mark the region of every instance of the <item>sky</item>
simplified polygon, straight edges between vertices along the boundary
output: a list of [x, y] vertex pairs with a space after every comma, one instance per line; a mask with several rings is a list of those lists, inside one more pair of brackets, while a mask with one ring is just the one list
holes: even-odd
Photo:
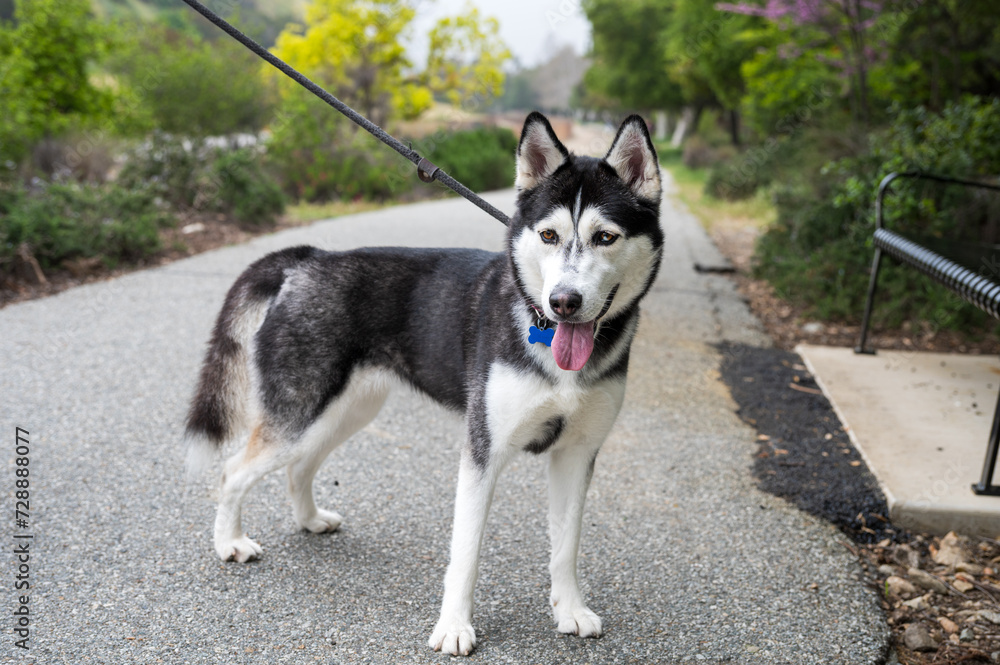
[[426, 62], [427, 34], [439, 18], [463, 13], [470, 4], [479, 9], [481, 15], [499, 19], [501, 36], [521, 65], [529, 68], [545, 62], [564, 45], [571, 45], [578, 54], [585, 55], [590, 43], [590, 26], [580, 6], [580, 0], [415, 0], [417, 14], [413, 24], [413, 36], [407, 50], [414, 63]]

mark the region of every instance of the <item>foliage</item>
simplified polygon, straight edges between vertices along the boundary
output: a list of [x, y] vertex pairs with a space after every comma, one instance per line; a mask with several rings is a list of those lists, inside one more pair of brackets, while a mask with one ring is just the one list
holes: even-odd
[[275, 93], [261, 73], [259, 59], [231, 38], [208, 41], [197, 36], [154, 24], [132, 30], [133, 37], [126, 46], [118, 50], [112, 60], [111, 70], [116, 73], [127, 98], [134, 101], [134, 111], [146, 117], [145, 130], [151, 126], [165, 132], [194, 136], [226, 135], [241, 132], [255, 133], [266, 125], [274, 111]]
[[110, 33], [92, 18], [88, 0], [34, 0], [16, 3], [16, 22], [0, 24], [0, 160], [19, 162], [38, 140], [65, 132], [70, 127], [91, 123], [111, 109], [113, 97], [111, 91], [95, 86], [89, 75], [90, 67], [103, 57], [110, 44]]
[[[891, 171], [920, 170], [960, 177], [1000, 173], [1000, 101], [968, 98], [936, 114], [923, 108], [898, 112], [895, 122], [887, 129], [873, 134], [865, 154], [836, 162], [826, 169], [826, 179], [775, 190], [779, 211], [778, 223], [761, 238], [757, 254], [757, 274], [770, 280], [783, 297], [808, 305], [814, 314], [823, 318], [856, 319], [860, 314], [866, 289], [871, 252], [861, 250], [875, 225], [873, 204], [879, 180]], [[1000, 204], [996, 197], [958, 188], [898, 180], [887, 203], [887, 226], [908, 234], [947, 240], [996, 240], [991, 230], [1000, 222]], [[875, 311], [881, 322], [893, 327], [910, 318], [924, 319], [943, 327], [956, 328], [981, 323], [984, 319], [974, 308], [957, 306], [952, 295], [912, 270], [887, 269], [880, 276], [880, 293], [893, 304]]]
[[[273, 52], [296, 69], [313, 78], [339, 98], [379, 125], [394, 117], [414, 117], [432, 105], [431, 90], [404, 75], [411, 65], [400, 39], [414, 17], [414, 10], [406, 0], [374, 0], [367, 2], [352, 0], [315, 0], [307, 8], [305, 26], [291, 25], [279, 35]], [[286, 96], [292, 94], [291, 83], [283, 86]]]
[[0, 265], [7, 265], [22, 244], [26, 244], [43, 269], [55, 268], [72, 259], [98, 257], [110, 268], [123, 261], [135, 261], [159, 249], [158, 229], [170, 222], [170, 218], [156, 203], [152, 192], [141, 189], [128, 189], [115, 185], [83, 185], [53, 184], [31, 192], [19, 188], [7, 192], [6, 200], [0, 204]]
[[242, 223], [256, 226], [271, 225], [284, 210], [284, 197], [279, 186], [265, 171], [258, 151], [251, 148], [245, 148], [219, 154], [207, 169], [209, 178], [216, 188], [214, 206]]
[[362, 198], [372, 200], [382, 200], [404, 192], [413, 185], [409, 178], [392, 178], [397, 162], [393, 160], [394, 153], [375, 145], [374, 139], [361, 132], [348, 120], [330, 111], [329, 107], [302, 92], [294, 92], [283, 100], [268, 148], [268, 159], [273, 166], [285, 192], [292, 197], [309, 201]]
[[[436, 165], [474, 191], [479, 192], [512, 186], [515, 169], [515, 154], [518, 138], [509, 130], [501, 128], [478, 128], [471, 130], [458, 131], [442, 136], [432, 148], [420, 154], [427, 154]], [[417, 145], [418, 152], [422, 146]]]
[[673, 2], [665, 3], [660, 0], [635, 0], [625, 3], [614, 0], [583, 0], [583, 8], [593, 27], [592, 67], [586, 73], [584, 80], [588, 90], [617, 100], [622, 106], [632, 109], [677, 109], [685, 103], [683, 93], [678, 83], [665, 75], [669, 67], [668, 55], [661, 46], [662, 35], [670, 24], [673, 11]]
[[128, 156], [117, 182], [123, 188], [149, 191], [175, 211], [223, 212], [244, 225], [271, 225], [284, 209], [284, 200], [279, 185], [264, 167], [262, 151], [255, 148], [216, 147], [156, 132], [148, 142], [133, 150]]
[[424, 75], [427, 85], [435, 94], [442, 95], [452, 104], [471, 111], [479, 110], [502, 94], [505, 75], [503, 69], [504, 64], [511, 59], [511, 54], [499, 36], [499, 22], [494, 18], [481, 19], [477, 9], [470, 7], [465, 14], [440, 19], [429, 34], [430, 41], [427, 65]]

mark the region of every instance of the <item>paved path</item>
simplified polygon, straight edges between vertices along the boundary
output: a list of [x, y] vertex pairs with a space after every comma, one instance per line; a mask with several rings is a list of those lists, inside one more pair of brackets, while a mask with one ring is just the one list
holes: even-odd
[[[332, 506], [347, 518], [340, 533], [317, 536], [296, 531], [280, 474], [266, 478], [250, 495], [244, 526], [265, 548], [263, 560], [247, 565], [223, 564], [214, 557], [210, 532], [214, 509], [208, 488], [183, 484], [181, 438], [183, 417], [212, 321], [231, 282], [246, 265], [269, 250], [305, 242], [333, 249], [376, 243], [502, 247], [502, 227], [463, 200], [448, 200], [392, 209], [316, 224], [0, 311], [0, 416], [5, 444], [0, 485], [4, 499], [0, 662], [77, 663], [434, 663], [448, 660], [424, 646], [436, 618], [447, 554], [461, 420], [417, 396], [397, 393], [372, 426], [332, 455], [316, 481], [320, 504]], [[872, 593], [861, 586], [856, 565], [832, 528], [755, 489], [749, 470], [756, 435], [738, 419], [716, 371], [720, 359], [712, 344], [724, 340], [766, 345], [765, 337], [726, 278], [694, 273], [691, 263], [714, 251], [692, 218], [666, 207], [663, 222], [669, 239], [661, 276], [647, 301], [633, 355], [627, 403], [598, 463], [586, 513], [581, 566], [587, 597], [608, 631], [599, 641], [557, 635], [547, 609], [547, 546], [543, 465], [528, 456], [516, 460], [501, 479], [484, 549], [475, 623], [481, 642], [472, 661], [487, 663], [878, 663], [886, 648], [886, 629]], [[27, 657], [12, 646], [13, 441], [15, 424], [31, 432], [32, 645]], [[503, 210], [513, 208], [510, 191], [490, 196]]]

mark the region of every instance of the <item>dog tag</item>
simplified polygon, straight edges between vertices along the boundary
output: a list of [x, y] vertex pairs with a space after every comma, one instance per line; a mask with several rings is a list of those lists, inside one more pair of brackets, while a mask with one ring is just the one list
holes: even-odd
[[555, 333], [555, 328], [550, 328], [543, 330], [533, 325], [529, 329], [529, 344], [542, 343], [550, 347]]

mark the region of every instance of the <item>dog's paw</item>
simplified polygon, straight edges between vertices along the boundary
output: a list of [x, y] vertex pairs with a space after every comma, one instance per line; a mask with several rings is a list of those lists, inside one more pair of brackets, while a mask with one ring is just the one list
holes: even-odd
[[560, 608], [557, 604], [554, 608], [555, 619], [557, 623], [557, 630], [562, 633], [573, 634], [583, 637], [600, 637], [602, 630], [602, 623], [600, 617], [583, 605], [572, 607]]
[[476, 634], [470, 622], [459, 619], [446, 620], [442, 618], [438, 623], [428, 642], [431, 649], [456, 656], [460, 655], [465, 656], [470, 655], [476, 644]]
[[216, 551], [219, 557], [224, 561], [234, 561], [242, 563], [258, 558], [263, 552], [262, 548], [245, 534], [239, 538], [216, 543]]
[[314, 517], [298, 522], [302, 528], [314, 533], [332, 532], [338, 529], [343, 520], [342, 516], [335, 512], [319, 509]]

